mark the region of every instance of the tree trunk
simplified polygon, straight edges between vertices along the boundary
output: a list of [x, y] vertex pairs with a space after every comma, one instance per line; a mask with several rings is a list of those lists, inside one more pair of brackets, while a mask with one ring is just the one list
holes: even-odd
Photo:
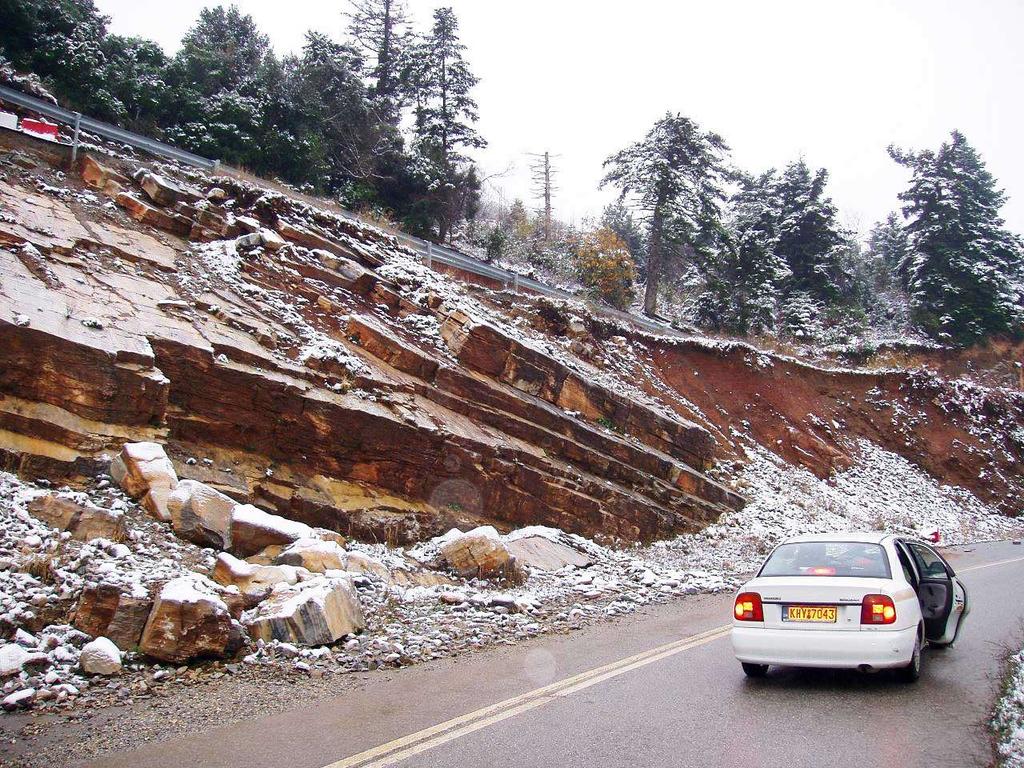
[[663, 216], [656, 209], [652, 220], [648, 246], [647, 263], [647, 275], [644, 298], [644, 314], [652, 317], [656, 315], [658, 292], [662, 269], [662, 248]]

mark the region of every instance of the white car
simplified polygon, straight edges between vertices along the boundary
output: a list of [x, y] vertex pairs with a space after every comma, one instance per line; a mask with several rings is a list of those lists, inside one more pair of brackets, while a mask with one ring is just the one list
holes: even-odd
[[735, 596], [732, 633], [734, 652], [748, 677], [764, 677], [770, 665], [833, 668], [853, 668], [865, 671], [894, 668], [901, 679], [912, 682], [920, 676], [924, 644], [947, 647], [955, 641], [969, 609], [967, 591], [946, 561], [926, 543], [878, 533], [846, 533], [791, 537], [774, 549], [765, 561], [756, 577], [746, 583]]

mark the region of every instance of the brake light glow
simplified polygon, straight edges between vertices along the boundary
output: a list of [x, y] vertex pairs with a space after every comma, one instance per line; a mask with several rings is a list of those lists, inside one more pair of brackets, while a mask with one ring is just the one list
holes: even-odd
[[762, 601], [759, 593], [752, 592], [748, 592], [737, 595], [734, 608], [734, 615], [737, 620], [764, 622]]
[[878, 594], [869, 594], [864, 597], [862, 603], [861, 624], [876, 625], [885, 625], [894, 623], [896, 619], [896, 610], [892, 599], [886, 595]]
[[833, 567], [829, 567], [824, 566], [820, 567], [814, 567], [810, 569], [810, 575], [821, 576], [834, 576], [836, 573], [836, 569]]

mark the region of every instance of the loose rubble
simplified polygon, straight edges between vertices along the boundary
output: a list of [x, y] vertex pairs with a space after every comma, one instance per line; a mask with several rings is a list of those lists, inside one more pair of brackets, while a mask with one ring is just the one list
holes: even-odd
[[[80, 700], [92, 703], [145, 694], [151, 686], [175, 683], [158, 664], [194, 664], [217, 675], [217, 662], [305, 674], [311, 670], [360, 671], [408, 664], [581, 626], [678, 596], [733, 588], [755, 569], [769, 548], [786, 535], [817, 530], [881, 528], [911, 535], [939, 529], [946, 543], [1019, 535], [1020, 527], [962, 491], [941, 486], [898, 457], [865, 444], [861, 463], [825, 482], [753, 445], [738, 478], [752, 503], [700, 532], [645, 546], [610, 547], [548, 527], [530, 526], [502, 535], [491, 526], [448, 533], [409, 548], [350, 541], [207, 491], [201, 482], [183, 481], [167, 494], [165, 507], [136, 505], [105, 478], [84, 491], [46, 488], [0, 472], [0, 623], [8, 640], [0, 646], [0, 680], [7, 710], [65, 708]], [[152, 498], [152, 486], [165, 489], [174, 467], [156, 447], [123, 450], [121, 456], [143, 456], [161, 472], [112, 473], [139, 499]], [[123, 529], [120, 543], [101, 537], [82, 542], [62, 527], [83, 510], [114, 513]], [[179, 538], [176, 533], [231, 549], [218, 552]], [[102, 675], [125, 681], [114, 688], [94, 684]], [[170, 521], [157, 520], [163, 507]]]

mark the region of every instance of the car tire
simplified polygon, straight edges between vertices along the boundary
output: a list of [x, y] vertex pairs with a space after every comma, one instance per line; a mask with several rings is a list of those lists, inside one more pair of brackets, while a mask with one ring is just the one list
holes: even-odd
[[923, 664], [923, 656], [922, 652], [923, 646], [919, 633], [915, 642], [914, 651], [910, 663], [906, 666], [898, 669], [896, 673], [897, 679], [904, 683], [912, 683], [917, 681], [920, 677]]
[[754, 678], [762, 678], [766, 676], [768, 669], [768, 665], [764, 664], [757, 664], [744, 662], [740, 662], [745, 674], [749, 677]]

